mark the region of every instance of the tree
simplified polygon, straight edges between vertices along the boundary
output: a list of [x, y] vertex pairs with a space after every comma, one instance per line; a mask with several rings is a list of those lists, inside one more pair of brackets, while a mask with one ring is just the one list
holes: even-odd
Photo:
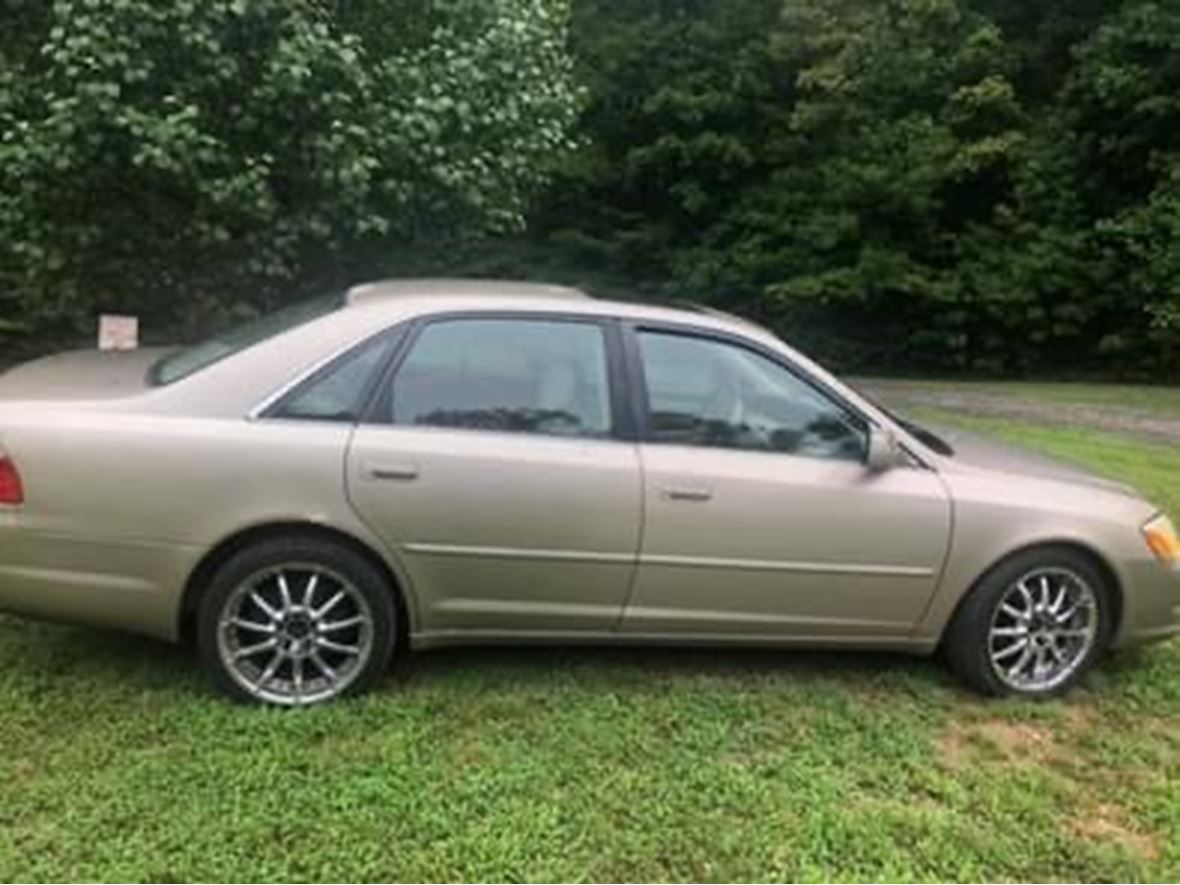
[[989, 227], [1012, 191], [1012, 176], [1024, 143], [1023, 118], [999, 28], [954, 0], [866, 3], [861, 0], [789, 0], [773, 41], [774, 60], [795, 79], [795, 101], [763, 148], [776, 160], [769, 176], [742, 196], [705, 242], [701, 260], [714, 267], [719, 285], [733, 287], [732, 275], [756, 284], [769, 300], [767, 311], [780, 310], [817, 337], [833, 326], [878, 370], [894, 366], [970, 365], [979, 358], [972, 313], [964, 304], [972, 296], [959, 272], [960, 251], [977, 229]]
[[98, 308], [134, 309], [160, 326], [266, 300], [292, 286], [334, 285], [375, 270], [391, 250], [427, 238], [518, 229], [529, 199], [546, 180], [555, 160], [568, 146], [578, 104], [566, 44], [567, 10], [560, 0], [405, 0], [395, 3], [313, 0], [55, 0], [50, 4], [9, 0], [23, 27], [0, 35], [0, 317], [18, 319], [30, 334], [66, 334], [84, 329]]

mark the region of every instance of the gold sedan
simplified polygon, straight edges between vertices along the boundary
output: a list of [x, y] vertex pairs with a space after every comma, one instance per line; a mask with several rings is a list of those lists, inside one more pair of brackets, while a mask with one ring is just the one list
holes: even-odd
[[1076, 681], [1104, 648], [1158, 640], [1180, 631], [1180, 544], [1168, 519], [1131, 489], [1050, 462], [964, 438], [945, 439], [885, 411], [758, 326], [713, 311], [598, 301], [574, 290], [514, 283], [405, 281], [372, 284], [290, 308], [183, 351], [63, 354], [0, 375], [0, 610], [192, 641], [215, 683], [234, 697], [284, 705], [310, 705], [373, 685], [398, 648], [497, 642], [677, 643], [881, 649], [923, 654], [939, 649], [968, 684], [985, 693], [1037, 696], [1062, 691]]

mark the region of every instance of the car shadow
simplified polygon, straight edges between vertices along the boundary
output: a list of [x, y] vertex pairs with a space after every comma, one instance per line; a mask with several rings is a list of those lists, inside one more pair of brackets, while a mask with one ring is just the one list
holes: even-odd
[[406, 685], [436, 684], [477, 676], [489, 689], [501, 684], [518, 688], [523, 683], [548, 684], [557, 675], [588, 686], [597, 683], [611, 689], [638, 684], [650, 684], [653, 679], [672, 680], [702, 679], [741, 682], [785, 677], [803, 682], [821, 682], [836, 684], [911, 687], [918, 683], [945, 687], [954, 683], [936, 659], [896, 653], [726, 647], [621, 646], [593, 645], [464, 646], [418, 652], [404, 657], [394, 675], [395, 682]]
[[[842, 651], [808, 651], [734, 648], [625, 646], [605, 645], [460, 646], [402, 654], [380, 689], [388, 690], [403, 686], [423, 687], [478, 677], [485, 686], [550, 683], [556, 673], [586, 684], [613, 687], [659, 679], [699, 678], [745, 680], [761, 676], [854, 683], [895, 679], [943, 685], [948, 681], [938, 661], [901, 654]], [[205, 690], [192, 648], [100, 629], [42, 623], [0, 615], [0, 665], [11, 679], [24, 679], [42, 686], [80, 676], [89, 684], [108, 682], [125, 690], [149, 691], [172, 687], [186, 694]]]
[[[484, 691], [551, 686], [556, 678], [587, 691], [645, 690], [657, 682], [731, 681], [736, 685], [785, 680], [806, 684], [908, 694], [933, 690], [948, 691], [952, 697], [973, 697], [936, 658], [899, 653], [698, 647], [624, 646], [608, 645], [458, 646], [403, 654], [377, 689], [383, 694], [405, 690], [420, 691], [477, 681]], [[25, 691], [37, 694], [67, 686], [75, 679], [82, 686], [109, 685], [120, 693], [152, 694], [166, 693], [176, 698], [212, 695], [190, 647], [100, 629], [53, 625], [0, 615], [0, 668], [11, 685], [15, 679]], [[1099, 670], [1104, 681], [1132, 674], [1143, 664], [1140, 650], [1128, 650], [1107, 658]]]

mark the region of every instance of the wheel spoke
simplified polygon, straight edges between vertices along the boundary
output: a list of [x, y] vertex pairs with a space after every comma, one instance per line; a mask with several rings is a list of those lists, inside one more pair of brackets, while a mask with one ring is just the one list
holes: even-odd
[[304, 691], [304, 670], [303, 666], [304, 662], [302, 658], [292, 658], [292, 668], [294, 693], [297, 699], [301, 699]]
[[286, 613], [292, 606], [292, 598], [289, 585], [284, 572], [280, 571], [277, 575], [277, 583], [282, 603], [282, 610]]
[[1029, 632], [1029, 628], [1024, 625], [1011, 626], [1013, 627], [996, 628], [992, 630], [992, 635], [996, 637], [1006, 637], [1027, 636]]
[[310, 659], [329, 681], [333, 683], [337, 681], [338, 676], [336, 670], [331, 667], [325, 662], [318, 649], [312, 652]]
[[361, 625], [365, 622], [365, 618], [360, 615], [335, 622], [321, 624], [319, 628], [321, 633], [327, 633], [336, 632]]
[[1015, 677], [1029, 662], [1033, 658], [1034, 652], [1031, 643], [1025, 645], [1018, 661], [1007, 671], [1010, 678]]
[[285, 657], [277, 650], [271, 660], [256, 682], [256, 686], [260, 688], [264, 687], [274, 676]]
[[1040, 586], [1041, 592], [1040, 605], [1047, 610], [1050, 602], [1051, 589], [1047, 575], [1042, 575], [1041, 577]]
[[321, 619], [347, 597], [344, 591], [339, 591], [334, 595], [324, 605], [312, 613], [313, 619], [317, 620]]
[[234, 657], [239, 660], [245, 658], [250, 657], [263, 651], [273, 649], [278, 646], [278, 639], [273, 637], [262, 642], [249, 646], [238, 648], [234, 653]]
[[360, 654], [360, 647], [356, 646], [338, 643], [322, 637], [317, 637], [315, 643], [319, 648], [344, 654], [356, 656]]
[[239, 616], [232, 619], [230, 624], [241, 629], [254, 632], [268, 634], [272, 634], [276, 632], [277, 628], [273, 622], [266, 624], [250, 621]]
[[1023, 623], [1027, 621], [1029, 617], [1027, 611], [1022, 611], [1005, 602], [1001, 606], [1001, 610], [1006, 614], [1014, 619]]
[[1042, 645], [1037, 647], [1035, 654], [1035, 660], [1033, 670], [1033, 675], [1035, 679], [1041, 677], [1050, 669], [1051, 665], [1048, 659], [1049, 652], [1046, 646]]
[[1031, 613], [1035, 606], [1032, 596], [1024, 580], [1016, 583], [1016, 588], [1026, 606], [1025, 610], [1026, 616]]
[[1015, 642], [1001, 650], [992, 653], [992, 660], [998, 662], [1010, 657], [1017, 652], [1027, 647], [1029, 643], [1029, 639], [1025, 638]]
[[304, 591], [302, 605], [306, 608], [310, 609], [314, 596], [316, 590], [318, 586], [320, 576], [318, 572], [313, 572], [310, 576]]
[[1062, 605], [1063, 605], [1067, 596], [1067, 587], [1064, 581], [1061, 585], [1057, 598], [1049, 608], [1049, 612], [1055, 615], [1059, 613]]
[[276, 622], [281, 619], [281, 612], [269, 604], [262, 596], [260, 592], [255, 591], [250, 594], [250, 599], [256, 606], [262, 610], [271, 621]]

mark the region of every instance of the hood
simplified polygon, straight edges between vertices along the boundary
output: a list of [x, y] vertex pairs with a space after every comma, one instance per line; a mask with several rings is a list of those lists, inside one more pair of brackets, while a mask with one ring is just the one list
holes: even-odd
[[961, 430], [939, 426], [932, 429], [954, 449], [954, 456], [943, 461], [955, 469], [976, 470], [1078, 484], [1140, 498], [1139, 491], [1128, 485], [1100, 476], [1074, 464]]
[[148, 370], [162, 355], [168, 352], [169, 348], [145, 348], [131, 351], [80, 350], [53, 355], [17, 366], [0, 376], [0, 399], [15, 400], [87, 400], [117, 398], [136, 395], [149, 387]]

